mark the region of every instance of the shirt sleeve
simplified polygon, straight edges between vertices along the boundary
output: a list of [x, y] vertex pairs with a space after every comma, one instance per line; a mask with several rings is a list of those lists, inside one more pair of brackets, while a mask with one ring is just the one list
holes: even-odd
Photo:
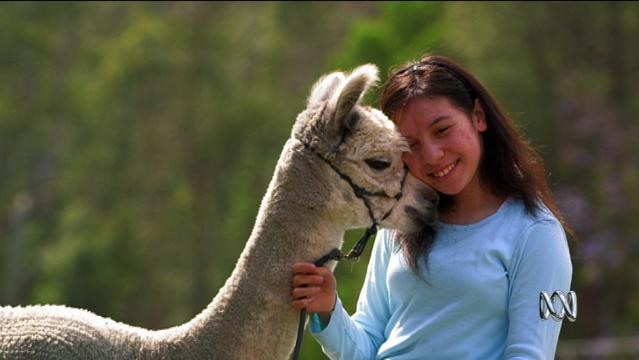
[[509, 271], [510, 281], [508, 308], [509, 324], [505, 355], [505, 359], [553, 359], [562, 323], [551, 319], [543, 320], [540, 316], [540, 292], [545, 290], [549, 295], [558, 289], [567, 294], [570, 289], [572, 273], [572, 266], [566, 236], [559, 222], [553, 219], [539, 221], [530, 226], [522, 235], [521, 241], [513, 256]]
[[384, 331], [390, 315], [388, 307], [388, 290], [386, 280], [386, 272], [391, 251], [390, 241], [391, 241], [390, 231], [382, 230], [378, 234], [374, 243], [363, 287], [358, 300], [356, 313], [350, 318], [339, 299], [332, 314], [328, 325], [322, 330], [316, 315], [312, 315], [310, 329], [312, 334], [322, 346], [324, 353], [331, 359], [374, 359], [379, 348], [385, 339]]

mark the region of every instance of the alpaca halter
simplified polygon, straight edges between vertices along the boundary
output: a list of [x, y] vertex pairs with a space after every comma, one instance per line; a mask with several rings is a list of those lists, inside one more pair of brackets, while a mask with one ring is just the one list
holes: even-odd
[[[362, 200], [368, 211], [372, 224], [370, 228], [374, 228], [388, 217], [393, 210], [394, 206], [386, 213], [382, 217], [378, 222], [366, 197], [379, 197], [394, 198], [397, 202], [402, 197], [402, 193], [401, 189], [396, 195], [388, 195], [385, 191], [371, 192], [356, 184], [353, 181], [350, 177], [343, 173], [329, 160], [314, 149], [307, 143], [300, 140], [306, 149], [309, 150], [331, 167], [338, 175], [342, 179], [349, 184], [352, 189], [355, 196]], [[404, 173], [401, 182], [400, 189], [402, 188], [408, 171], [406, 166], [404, 166]]]
[[[322, 266], [327, 262], [333, 260], [338, 261], [358, 259], [361, 256], [370, 237], [376, 234], [378, 225], [390, 215], [403, 194], [401, 190], [397, 194], [393, 196], [387, 194], [383, 191], [371, 192], [354, 183], [350, 177], [343, 173], [329, 160], [314, 149], [307, 143], [298, 139], [306, 149], [312, 152], [327, 164], [337, 173], [340, 178], [349, 184], [357, 198], [361, 199], [368, 211], [372, 224], [366, 231], [349, 252], [345, 256], [337, 247], [313, 263], [317, 266]], [[394, 198], [396, 202], [378, 221], [375, 216], [367, 197], [379, 197]], [[306, 318], [306, 309], [300, 310], [300, 318], [298, 328], [297, 338], [293, 353], [293, 360], [299, 359], [299, 354], [303, 337]], [[407, 166], [404, 164], [404, 171], [399, 189], [402, 189], [408, 172]], [[345, 140], [343, 136], [339, 144]]]

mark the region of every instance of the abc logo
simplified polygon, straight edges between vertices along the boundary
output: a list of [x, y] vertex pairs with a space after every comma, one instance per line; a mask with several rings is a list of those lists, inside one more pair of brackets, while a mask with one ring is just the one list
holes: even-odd
[[575, 291], [569, 291], [566, 295], [562, 291], [556, 290], [550, 297], [544, 290], [540, 294], [540, 319], [547, 320], [551, 315], [554, 320], [559, 321], [565, 318], [572, 322], [576, 321], [577, 313], [577, 297]]

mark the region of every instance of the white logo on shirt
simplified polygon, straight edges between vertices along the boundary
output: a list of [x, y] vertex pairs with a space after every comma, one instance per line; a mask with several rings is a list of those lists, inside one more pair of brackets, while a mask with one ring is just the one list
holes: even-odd
[[[550, 297], [544, 290], [540, 294], [540, 319], [547, 320], [551, 315], [554, 320], [559, 321], [565, 318], [572, 322], [576, 321], [577, 313], [577, 297], [575, 291], [569, 291], [567, 295], [557, 289]], [[557, 309], [555, 308], [555, 304], [562, 305]], [[559, 300], [558, 304], [555, 302]]]

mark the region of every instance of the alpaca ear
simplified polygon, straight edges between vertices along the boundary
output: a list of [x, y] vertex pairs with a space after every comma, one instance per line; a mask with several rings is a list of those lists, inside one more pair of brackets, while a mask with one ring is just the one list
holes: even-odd
[[331, 140], [339, 141], [343, 138], [343, 133], [353, 128], [358, 120], [358, 116], [353, 111], [354, 107], [358, 105], [367, 90], [378, 81], [378, 70], [376, 66], [371, 64], [366, 64], [355, 69], [341, 84], [340, 88], [336, 89], [332, 95], [331, 102], [329, 106], [333, 113], [329, 115], [327, 126], [327, 134]]
[[309, 97], [307, 103], [307, 107], [309, 108], [316, 104], [329, 100], [331, 96], [339, 86], [346, 78], [342, 72], [335, 72], [321, 77], [313, 86]]

